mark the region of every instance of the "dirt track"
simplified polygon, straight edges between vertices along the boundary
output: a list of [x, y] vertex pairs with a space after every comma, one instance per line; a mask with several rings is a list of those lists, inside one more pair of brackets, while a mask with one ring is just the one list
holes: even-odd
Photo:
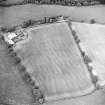
[[105, 105], [105, 89], [103, 89], [98, 91], [97, 91], [93, 93], [90, 95], [85, 96], [77, 98], [71, 99], [60, 100], [55, 102], [44, 104], [45, 105]]

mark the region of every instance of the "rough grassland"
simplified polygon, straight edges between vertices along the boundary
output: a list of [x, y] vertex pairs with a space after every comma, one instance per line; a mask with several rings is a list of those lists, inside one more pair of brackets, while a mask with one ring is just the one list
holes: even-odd
[[16, 50], [18, 54], [21, 58], [23, 62], [23, 64], [27, 67], [28, 71], [32, 76], [35, 80], [36, 82], [44, 93], [45, 94], [45, 98], [49, 101], [50, 100], [56, 100], [60, 98], [72, 97], [79, 96], [92, 92], [94, 88], [92, 83], [91, 82], [90, 76], [86, 67], [85, 64], [84, 64], [79, 51], [76, 45], [71, 32], [69, 28], [67, 23], [63, 22], [61, 23], [52, 24], [50, 25], [40, 26], [36, 28], [33, 28], [29, 30], [29, 35], [31, 38], [29, 42], [21, 45], [21, 48]]
[[26, 105], [31, 104], [32, 100], [32, 96], [31, 95], [28, 87], [21, 78], [21, 77], [16, 66], [14, 64], [14, 59], [11, 57], [10, 56], [8, 52], [8, 50], [5, 44], [5, 43], [0, 40], [0, 105]]
[[8, 26], [20, 24], [24, 21], [30, 19], [38, 20], [44, 18], [42, 17], [58, 16], [56, 15], [70, 16], [71, 20], [79, 21], [83, 21], [81, 20], [88, 22], [92, 19], [94, 18], [95, 19], [97, 23], [105, 23], [105, 6], [99, 5], [101, 6], [97, 6], [81, 7], [69, 7], [65, 6], [49, 5], [30, 5], [32, 4], [28, 5], [14, 6], [13, 7], [5, 8], [0, 8], [0, 25], [3, 26]]
[[92, 24], [90, 25], [91, 24], [80, 23], [76, 23], [74, 22], [72, 26], [74, 27], [76, 32], [77, 32], [77, 34], [81, 41], [82, 45], [82, 46], [86, 51], [89, 56], [92, 60], [93, 61], [92, 63], [93, 69], [93, 73], [99, 77], [99, 84], [103, 86], [104, 84], [105, 86], [105, 62], [104, 64], [105, 60], [105, 26], [103, 25]]

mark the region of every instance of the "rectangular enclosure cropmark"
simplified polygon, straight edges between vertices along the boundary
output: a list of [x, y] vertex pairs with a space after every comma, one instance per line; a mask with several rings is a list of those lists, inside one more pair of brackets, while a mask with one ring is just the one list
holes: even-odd
[[74, 40], [70, 29], [67, 23], [65, 22], [60, 22], [62, 23], [57, 23], [35, 27], [32, 28], [27, 30], [29, 34], [31, 40], [26, 43], [21, 44], [21, 48], [16, 50], [18, 54], [21, 58], [22, 59], [22, 63], [27, 67], [27, 70], [40, 88], [44, 94], [47, 101], [55, 100], [68, 97], [74, 97], [84, 95], [93, 91], [94, 87], [92, 83], [91, 82], [90, 76], [81, 56], [80, 52]]
[[88, 55], [92, 60], [92, 64], [91, 64], [93, 67], [93, 71], [92, 71], [94, 75], [98, 76], [98, 84], [102, 86], [105, 85], [105, 26], [103, 25], [93, 24], [79, 23], [73, 22], [72, 24], [72, 28], [75, 30], [77, 35], [81, 41], [81, 45], [82, 45], [81, 47], [86, 51]]

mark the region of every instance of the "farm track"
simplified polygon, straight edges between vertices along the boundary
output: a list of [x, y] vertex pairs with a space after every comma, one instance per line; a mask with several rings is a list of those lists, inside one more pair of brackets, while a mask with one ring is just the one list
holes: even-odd
[[62, 100], [64, 99], [56, 101], [43, 104], [46, 105], [105, 105], [105, 88], [104, 90], [105, 86], [103, 89], [97, 90], [90, 94], [88, 94], [85, 96], [77, 97], [69, 99], [71, 98], [69, 98]]

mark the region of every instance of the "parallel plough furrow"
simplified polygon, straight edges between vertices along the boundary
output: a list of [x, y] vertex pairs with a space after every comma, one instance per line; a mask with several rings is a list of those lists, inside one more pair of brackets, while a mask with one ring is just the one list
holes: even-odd
[[[92, 92], [94, 89], [94, 87], [92, 83], [86, 67], [81, 57], [79, 50], [76, 45], [70, 30], [66, 22], [62, 21], [62, 22], [51, 24], [52, 25], [39, 26], [35, 28], [28, 29], [25, 33], [22, 38], [24, 39], [24, 35], [28, 36], [27, 35], [27, 31], [28, 33], [29, 40], [23, 41], [21, 41], [21, 37], [17, 37], [16, 39], [20, 38], [20, 40], [17, 40], [16, 43], [10, 41], [10, 43], [12, 47], [13, 48], [9, 50], [13, 50], [18, 53], [17, 54], [17, 63], [21, 61], [18, 60], [20, 59], [22, 60], [21, 64], [24, 65], [23, 68], [26, 67], [24, 73], [20, 73], [25, 81], [28, 83], [32, 90], [33, 94], [35, 98], [35, 102], [42, 103], [46, 101], [52, 101], [65, 98], [71, 98], [79, 96], [85, 95]], [[24, 30], [21, 31], [24, 33]], [[16, 38], [11, 38], [14, 39]]]

